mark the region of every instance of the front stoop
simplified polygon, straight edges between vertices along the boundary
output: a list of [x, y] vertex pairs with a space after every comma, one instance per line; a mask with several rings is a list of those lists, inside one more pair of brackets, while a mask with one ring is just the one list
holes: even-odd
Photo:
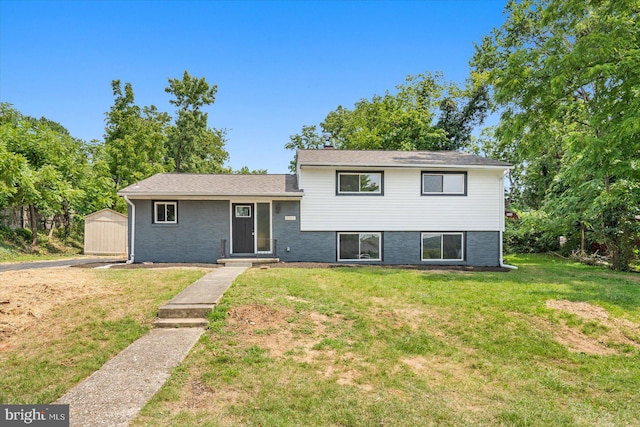
[[271, 264], [280, 262], [279, 258], [223, 258], [217, 260], [217, 264], [223, 264], [227, 267], [251, 267], [254, 265]]

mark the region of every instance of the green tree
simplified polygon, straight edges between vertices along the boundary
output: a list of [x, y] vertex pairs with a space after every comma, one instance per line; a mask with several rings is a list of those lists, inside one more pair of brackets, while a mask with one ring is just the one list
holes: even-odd
[[169, 132], [167, 157], [173, 161], [176, 172], [214, 173], [224, 171], [223, 164], [228, 158], [228, 154], [224, 147], [226, 142], [226, 131], [222, 129], [216, 129], [208, 128], [208, 114], [201, 109], [214, 103], [217, 86], [208, 84], [204, 78], [191, 77], [186, 70], [181, 79], [169, 79], [169, 85], [164, 91], [171, 94], [175, 97], [169, 102], [177, 107], [177, 115], [174, 123]]
[[506, 172], [505, 199], [507, 208], [518, 208], [522, 203], [522, 182], [524, 171], [524, 164], [520, 163], [516, 153], [513, 149], [513, 145], [504, 144], [495, 134], [495, 125], [481, 130], [479, 136], [474, 136], [466, 148], [469, 152], [491, 158], [498, 159], [511, 163], [514, 167]]
[[111, 170], [106, 153], [106, 146], [101, 142], [95, 140], [85, 146], [88, 163], [84, 167], [78, 185], [85, 195], [76, 206], [76, 211], [83, 215], [89, 214], [108, 207], [122, 212], [126, 212], [126, 204], [116, 193], [116, 187], [111, 174]]
[[44, 119], [36, 119], [24, 116], [7, 104], [1, 104], [0, 109], [0, 152], [2, 167], [0, 171], [0, 203], [6, 206], [29, 206], [33, 239], [32, 245], [38, 245], [37, 235], [39, 214], [45, 217], [61, 215], [68, 231], [73, 207], [83, 196], [83, 192], [77, 186], [87, 161], [82, 141], [72, 138], [67, 130], [57, 123]]
[[109, 172], [114, 184], [115, 191], [157, 173], [172, 169], [172, 165], [165, 164], [168, 126], [170, 119], [169, 115], [158, 111], [154, 105], [142, 108], [136, 105], [131, 83], [125, 83], [124, 88], [119, 80], [113, 80], [111, 84], [115, 99], [114, 104], [106, 115], [105, 148], [104, 153], [97, 152], [93, 154], [103, 154], [109, 168]]
[[27, 185], [29, 176], [28, 164], [24, 156], [11, 151], [8, 146], [9, 140], [14, 138], [15, 129], [21, 119], [21, 115], [7, 103], [0, 103], [0, 210], [4, 208], [12, 206], [14, 200], [21, 184]]
[[259, 174], [264, 175], [262, 174], [267, 174], [267, 170], [265, 169], [261, 169], [253, 170], [246, 166], [244, 166], [237, 170], [234, 170], [230, 173], [242, 175], [254, 175]]
[[[289, 142], [285, 144], [285, 149], [291, 150], [304, 149], [317, 149], [323, 147], [326, 141], [318, 134], [316, 125], [303, 125], [301, 133], [290, 136]], [[292, 172], [296, 172], [297, 159], [295, 157], [290, 161], [289, 170]]]
[[[363, 99], [357, 102], [351, 110], [340, 106], [328, 114], [320, 125], [322, 136], [318, 134], [316, 126], [303, 126], [301, 134], [291, 135], [285, 149], [319, 148], [325, 140], [338, 149], [385, 150], [458, 150], [469, 144], [473, 128], [484, 121], [489, 105], [489, 99], [486, 85], [476, 76], [471, 77], [464, 88], [445, 82], [441, 74], [424, 73], [414, 76], [408, 76], [403, 84], [396, 86], [396, 95], [388, 92], [383, 96], [375, 95], [370, 99]], [[290, 170], [295, 170], [295, 158], [290, 165]]]
[[634, 0], [525, 0], [520, 2], [511, 1], [507, 4], [505, 24], [496, 29], [477, 46], [472, 65], [477, 73], [486, 75], [491, 83], [496, 104], [502, 111], [498, 134], [503, 144], [513, 145], [521, 161], [527, 164], [525, 184], [535, 202], [530, 205], [546, 210], [558, 232], [569, 232], [574, 225], [593, 230], [594, 238], [607, 246], [614, 269], [628, 270], [639, 228], [634, 216], [640, 213], [640, 53], [639, 3]]

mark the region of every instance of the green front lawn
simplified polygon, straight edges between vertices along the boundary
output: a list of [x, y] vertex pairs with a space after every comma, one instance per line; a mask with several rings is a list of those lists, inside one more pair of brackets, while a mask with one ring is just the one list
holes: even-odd
[[205, 274], [206, 270], [184, 269], [153, 270], [149, 269], [129, 270], [65, 269], [42, 269], [27, 271], [13, 271], [0, 273], [0, 343], [0, 404], [48, 404], [57, 399], [149, 330], [160, 306]]
[[172, 378], [136, 419], [134, 425], [279, 425], [401, 426], [416, 425], [595, 426], [640, 425], [640, 277], [540, 256], [513, 256], [507, 261], [521, 268], [510, 272], [456, 272], [400, 270], [374, 267], [319, 269], [251, 269], [238, 278], [223, 300], [224, 305], [211, 315], [211, 327]]

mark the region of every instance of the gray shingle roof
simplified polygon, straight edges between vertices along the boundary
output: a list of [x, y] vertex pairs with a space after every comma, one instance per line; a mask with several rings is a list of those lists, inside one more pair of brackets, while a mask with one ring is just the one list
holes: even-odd
[[453, 151], [390, 151], [368, 150], [351, 150], [322, 149], [318, 150], [297, 150], [297, 158], [299, 166], [352, 166], [357, 167], [361, 166], [390, 167], [469, 167], [484, 167], [505, 169], [512, 166], [508, 163], [471, 154]]
[[300, 197], [304, 194], [298, 188], [296, 175], [275, 174], [267, 175], [210, 174], [160, 173], [120, 190], [117, 194], [130, 197], [137, 196], [205, 196], [213, 197], [220, 196], [263, 196], [286, 197]]

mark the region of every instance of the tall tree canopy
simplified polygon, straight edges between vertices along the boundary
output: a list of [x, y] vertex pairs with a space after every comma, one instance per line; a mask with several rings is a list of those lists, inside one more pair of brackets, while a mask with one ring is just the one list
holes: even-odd
[[28, 206], [30, 211], [33, 245], [37, 245], [38, 215], [48, 217], [58, 215], [62, 217], [67, 230], [70, 224], [72, 212], [80, 206], [85, 194], [80, 184], [85, 174], [88, 161], [86, 147], [82, 141], [72, 138], [67, 130], [59, 124], [44, 118], [36, 119], [21, 114], [4, 102], [0, 107], [0, 207]]
[[170, 118], [168, 114], [158, 111], [154, 105], [142, 108], [135, 104], [133, 89], [131, 83], [125, 83], [124, 88], [119, 80], [113, 80], [111, 84], [114, 97], [114, 104], [106, 115], [106, 123], [104, 147], [104, 153], [115, 190], [117, 190], [157, 173], [173, 169], [165, 164], [167, 136]]
[[569, 233], [576, 225], [593, 230], [596, 240], [607, 245], [614, 269], [628, 269], [634, 241], [638, 234], [638, 223], [635, 219], [640, 207], [640, 27], [639, 23], [640, 3], [636, 0], [525, 0], [518, 2], [510, 1], [506, 8], [506, 21], [477, 46], [472, 65], [477, 73], [485, 73], [491, 83], [496, 105], [503, 112], [497, 134], [501, 144], [512, 147], [520, 161], [525, 165], [523, 194], [529, 194], [531, 207], [543, 209], [549, 213], [558, 232]]
[[176, 172], [216, 173], [224, 171], [223, 164], [228, 158], [228, 154], [224, 147], [226, 138], [225, 130], [208, 127], [208, 113], [202, 111], [202, 107], [214, 104], [217, 85], [210, 86], [204, 78], [193, 77], [185, 70], [182, 79], [169, 79], [169, 85], [164, 91], [171, 94], [175, 97], [169, 102], [177, 107], [175, 123], [171, 128], [169, 132], [167, 156], [174, 162]]
[[[479, 79], [470, 79], [465, 87], [461, 88], [452, 83], [446, 83], [441, 74], [424, 73], [416, 76], [408, 76], [403, 84], [396, 86], [397, 94], [387, 92], [384, 96], [376, 95], [369, 99], [359, 100], [351, 110], [340, 106], [328, 114], [320, 126], [323, 136], [319, 135], [316, 126], [303, 126], [301, 133], [291, 136], [285, 148], [289, 149], [308, 148], [317, 148], [323, 145], [325, 138], [337, 149], [394, 150], [459, 150], [469, 142], [473, 128], [484, 120], [488, 107], [488, 94], [486, 88]], [[292, 170], [296, 167], [292, 161]]]

